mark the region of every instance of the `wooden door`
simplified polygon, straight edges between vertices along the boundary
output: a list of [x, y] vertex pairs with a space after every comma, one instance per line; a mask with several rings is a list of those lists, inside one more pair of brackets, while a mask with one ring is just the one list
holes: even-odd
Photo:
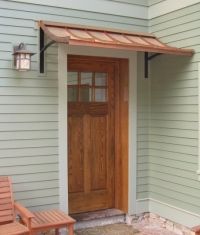
[[69, 211], [71, 214], [115, 207], [114, 206], [115, 202], [115, 184], [114, 180], [115, 150], [115, 117], [114, 110], [115, 106], [114, 87], [114, 65], [105, 61], [96, 61], [95, 59], [80, 57], [70, 57], [68, 67], [68, 154], [69, 189]]

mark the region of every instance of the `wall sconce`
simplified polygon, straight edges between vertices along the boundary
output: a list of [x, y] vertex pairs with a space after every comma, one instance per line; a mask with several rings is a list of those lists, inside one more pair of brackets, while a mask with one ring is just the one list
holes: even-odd
[[27, 46], [23, 43], [20, 43], [18, 46], [14, 47], [14, 54], [13, 52], [14, 60], [14, 66], [16, 70], [21, 71], [27, 71], [31, 69], [31, 56], [32, 56], [36, 53], [32, 53], [32, 52], [27, 50], [26, 47]]

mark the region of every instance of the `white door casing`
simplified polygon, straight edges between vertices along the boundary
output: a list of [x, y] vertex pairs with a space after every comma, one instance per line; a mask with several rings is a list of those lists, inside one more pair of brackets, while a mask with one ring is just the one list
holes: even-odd
[[67, 81], [67, 54], [81, 55], [90, 56], [97, 56], [117, 58], [125, 58], [129, 59], [129, 152], [129, 160], [128, 193], [128, 212], [130, 215], [136, 213], [136, 172], [137, 154], [136, 150], [137, 142], [137, 52], [131, 52], [119, 50], [111, 49], [106, 49], [90, 47], [74, 46], [68, 46], [64, 44], [58, 44], [58, 96], [59, 103], [58, 107], [59, 133], [59, 192], [60, 208], [68, 213], [68, 178], [67, 155], [68, 154], [67, 147]]

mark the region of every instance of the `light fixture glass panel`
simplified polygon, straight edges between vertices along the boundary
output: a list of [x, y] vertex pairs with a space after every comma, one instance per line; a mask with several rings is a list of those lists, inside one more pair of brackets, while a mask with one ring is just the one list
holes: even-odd
[[77, 85], [78, 83], [78, 72], [68, 72], [67, 80], [67, 84], [70, 85]]
[[92, 85], [92, 72], [81, 72], [81, 84], [88, 85]]
[[30, 60], [25, 58], [23, 58], [22, 60], [21, 58], [20, 69], [23, 70], [29, 70], [30, 68]]
[[107, 84], [107, 74], [105, 73], [95, 73], [95, 86], [106, 86]]
[[24, 43], [20, 43], [19, 45], [14, 47], [14, 54], [13, 52], [14, 59], [14, 63], [15, 69], [19, 70], [20, 71], [27, 71], [31, 69], [31, 56], [32, 56], [35, 54], [30, 51], [26, 50], [26, 45]]
[[98, 102], [106, 102], [106, 93], [107, 89], [102, 89], [96, 88], [95, 91], [95, 101]]
[[21, 59], [22, 59], [26, 58], [26, 54], [22, 54], [24, 53], [20, 54], [21, 55]]
[[17, 70], [20, 69], [20, 55], [16, 55], [15, 58], [15, 65]]

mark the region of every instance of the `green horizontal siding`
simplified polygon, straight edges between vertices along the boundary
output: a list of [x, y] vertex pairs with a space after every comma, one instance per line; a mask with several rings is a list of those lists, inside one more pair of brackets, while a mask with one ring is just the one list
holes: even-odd
[[149, 128], [150, 137], [149, 144], [149, 197], [182, 209], [198, 214], [200, 214], [200, 184], [196, 173], [198, 166], [198, 79], [197, 62], [199, 62], [199, 55], [200, 49], [199, 45], [200, 33], [199, 27], [200, 19], [200, 4], [196, 4], [155, 18], [150, 21], [150, 31], [160, 38], [161, 40], [170, 45], [185, 48], [187, 47], [195, 49], [196, 54], [191, 58], [172, 56], [160, 56], [151, 61], [151, 116]]
[[148, 0], [106, 0], [108, 1], [119, 2], [123, 3], [127, 3], [137, 5], [144, 6], [148, 6]]
[[[197, 16], [196, 15], [200, 8], [199, 4], [195, 4], [188, 7], [182, 8], [181, 10], [177, 10], [167, 14], [151, 19], [149, 23], [151, 27], [150, 30], [151, 32], [155, 32], [161, 28], [159, 27], [162, 27], [162, 31], [163, 30], [168, 27], [169, 24], [172, 24], [173, 20], [177, 22], [177, 26], [181, 23], [182, 25], [181, 21], [190, 18], [190, 20], [188, 20], [188, 22], [193, 21], [195, 21]], [[162, 26], [162, 24], [167, 25], [163, 27]], [[192, 18], [193, 16], [194, 14], [194, 19]], [[173, 24], [172, 26], [174, 26]]]
[[[22, 42], [26, 43], [29, 49], [37, 54], [38, 50], [38, 36], [37, 21], [41, 20], [97, 26], [136, 31], [148, 32], [148, 20], [132, 17], [126, 17], [119, 15], [107, 14], [84, 11], [67, 8], [53, 7], [6, 0], [0, 0], [0, 107], [0, 175], [11, 175], [14, 183], [15, 198], [31, 209], [43, 209], [57, 207], [59, 203], [58, 164], [58, 85], [57, 46], [50, 47], [47, 52], [46, 63], [47, 73], [43, 76], [39, 76], [38, 71], [38, 55], [32, 56], [32, 70], [24, 73], [13, 70], [12, 65], [12, 59], [13, 46]], [[130, 5], [139, 5], [144, 8], [147, 7], [147, 1], [135, 0], [133, 1], [125, 0], [118, 1]], [[138, 174], [141, 178], [146, 176], [142, 166]]]
[[[147, 31], [147, 20], [140, 19], [132, 17], [125, 17], [106, 14], [98, 13], [86, 12], [75, 10], [44, 6], [45, 5], [39, 5], [20, 3], [8, 1], [1, 1], [1, 17], [5, 17], [9, 20], [7, 24], [14, 19], [19, 19], [14, 24], [9, 25], [14, 26], [20, 24], [20, 19], [26, 19], [27, 23], [23, 26], [30, 24], [32, 31], [35, 25], [35, 21], [40, 20], [45, 20], [61, 22], [90, 25], [114, 28], [121, 28], [128, 29], [132, 31], [137, 30], [143, 31]], [[19, 31], [23, 33], [23, 29]], [[23, 11], [23, 14], [20, 13]]]
[[152, 6], [161, 2], [166, 1], [164, 0], [148, 0], [149, 7], [150, 6]]

